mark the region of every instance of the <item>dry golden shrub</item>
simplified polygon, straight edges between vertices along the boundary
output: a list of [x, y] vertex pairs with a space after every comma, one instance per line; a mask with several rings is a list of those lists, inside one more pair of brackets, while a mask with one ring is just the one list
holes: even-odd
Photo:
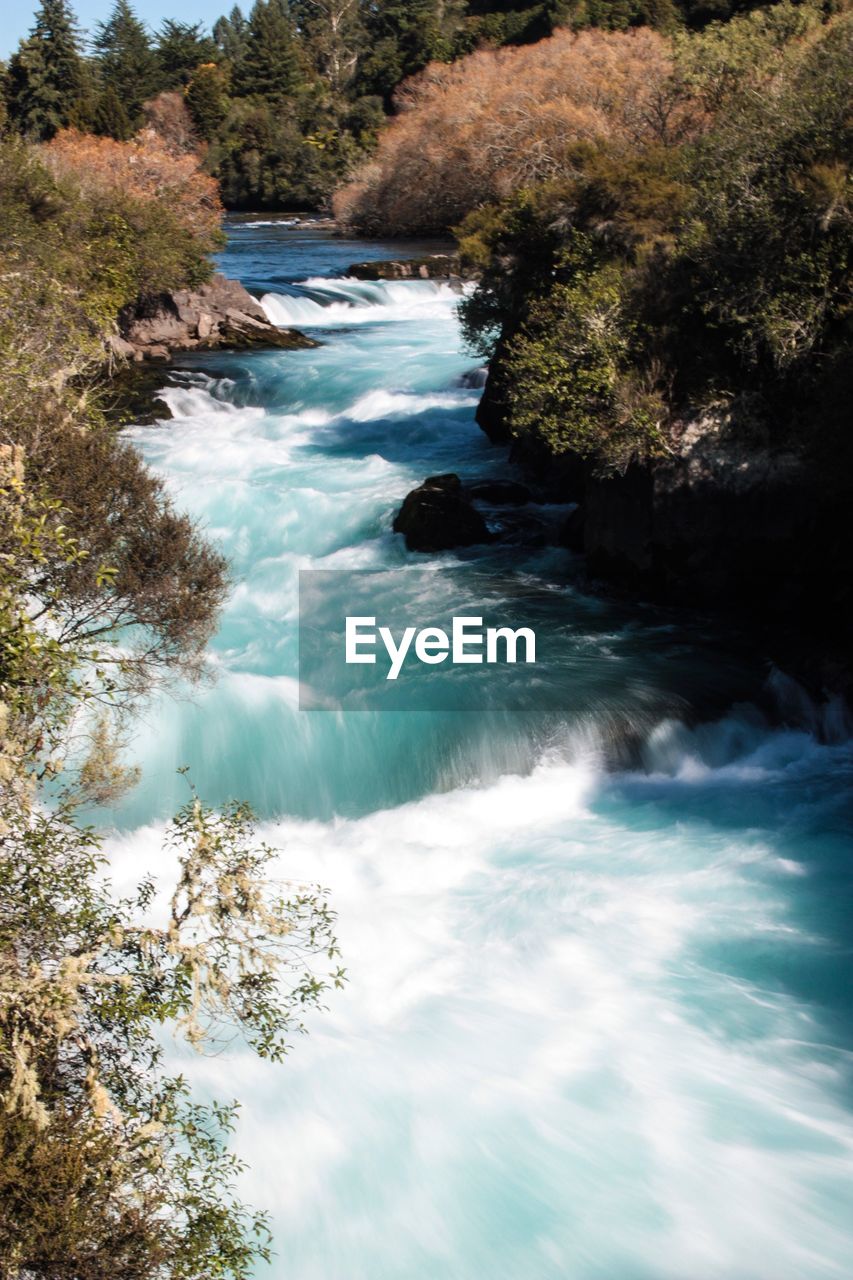
[[479, 51], [451, 65], [434, 63], [400, 87], [396, 102], [398, 114], [381, 136], [376, 156], [335, 196], [335, 214], [344, 223], [363, 230], [397, 233], [437, 231], [451, 226], [477, 205], [502, 198], [521, 187], [571, 173], [580, 144], [602, 140], [627, 146], [678, 141], [702, 125], [702, 113], [676, 82], [670, 41], [648, 28], [621, 33], [590, 30], [574, 33], [564, 29], [536, 45]]

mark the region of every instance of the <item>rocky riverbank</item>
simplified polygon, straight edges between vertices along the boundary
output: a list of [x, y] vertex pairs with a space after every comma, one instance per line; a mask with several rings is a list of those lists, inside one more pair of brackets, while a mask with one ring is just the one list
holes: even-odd
[[[853, 632], [853, 590], [848, 569], [853, 553], [850, 477], [808, 452], [751, 438], [731, 410], [708, 412], [671, 424], [662, 456], [632, 460], [624, 471], [602, 471], [594, 462], [569, 452], [557, 454], [531, 439], [509, 439], [495, 386], [487, 383], [477, 420], [496, 445], [509, 449], [509, 458], [530, 488], [532, 502], [575, 504], [559, 533], [561, 544], [582, 555], [587, 579], [650, 600], [738, 616], [766, 630], [769, 646], [811, 688], [849, 686], [851, 636]], [[478, 494], [464, 487], [464, 476], [452, 495], [453, 511], [436, 511], [435, 480], [410, 493], [394, 527], [405, 533], [411, 549], [430, 550], [440, 525], [443, 548], [459, 532], [458, 546], [471, 540], [471, 511], [459, 512], [460, 505], [479, 507]], [[799, 659], [810, 652], [807, 668]]]
[[195, 290], [179, 290], [143, 299], [123, 309], [118, 318], [117, 331], [109, 341], [113, 354], [121, 359], [139, 362], [150, 360], [168, 361], [174, 352], [198, 350], [239, 349], [263, 347], [293, 349], [313, 347], [319, 344], [295, 329], [278, 327], [270, 322], [259, 302], [238, 282], [216, 273], [208, 283]]

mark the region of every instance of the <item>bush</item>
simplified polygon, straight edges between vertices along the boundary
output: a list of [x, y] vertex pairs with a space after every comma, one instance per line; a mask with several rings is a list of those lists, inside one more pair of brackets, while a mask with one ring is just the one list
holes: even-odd
[[367, 233], [413, 234], [446, 230], [482, 204], [506, 198], [516, 191], [575, 173], [579, 145], [607, 142], [629, 156], [634, 149], [653, 143], [669, 144], [697, 133], [705, 117], [687, 93], [674, 80], [671, 48], [666, 38], [646, 29], [625, 33], [561, 31], [536, 45], [475, 53], [451, 66], [434, 64], [397, 91], [397, 119], [381, 134], [376, 157], [335, 196], [335, 213], [346, 225]]
[[[610, 465], [632, 448], [647, 453], [661, 447], [668, 421], [720, 400], [750, 402], [749, 416], [734, 414], [735, 425], [777, 443], [846, 458], [850, 440], [839, 408], [845, 401], [853, 333], [851, 326], [853, 223], [850, 66], [853, 61], [853, 16], [845, 14], [821, 23], [814, 12], [785, 5], [710, 30], [679, 48], [673, 83], [688, 85], [699, 105], [693, 134], [640, 144], [628, 154], [620, 140], [604, 139], [574, 145], [570, 172], [470, 214], [458, 231], [463, 256], [481, 271], [480, 289], [462, 304], [463, 322], [471, 344], [493, 357], [487, 399], [510, 433], [541, 439], [555, 453], [571, 449]], [[708, 50], [711, 78], [696, 51]], [[584, 245], [588, 261], [578, 264], [577, 245]]]

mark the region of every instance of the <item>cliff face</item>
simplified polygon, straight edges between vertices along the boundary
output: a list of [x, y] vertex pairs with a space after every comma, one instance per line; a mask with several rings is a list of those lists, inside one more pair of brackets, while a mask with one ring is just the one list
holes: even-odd
[[258, 301], [238, 282], [216, 273], [209, 283], [196, 290], [179, 290], [149, 298], [124, 309], [119, 317], [119, 335], [112, 339], [112, 348], [117, 355], [137, 361], [152, 359], [169, 360], [172, 351], [207, 350], [221, 348], [238, 349], [257, 346], [287, 348], [314, 347], [317, 343], [294, 329], [280, 328], [272, 324]]
[[[623, 473], [600, 474], [590, 462], [570, 453], [555, 455], [539, 442], [513, 440], [510, 457], [539, 482], [551, 499], [580, 504], [566, 526], [566, 544], [585, 554], [590, 575], [622, 583], [649, 598], [707, 608], [721, 607], [790, 627], [814, 628], [838, 638], [849, 634], [853, 623], [853, 594], [848, 567], [853, 553], [850, 479], [842, 468], [835, 472], [800, 453], [746, 441], [728, 415], [709, 413], [673, 427], [666, 456], [648, 460], [633, 460]], [[501, 388], [488, 386], [477, 419], [495, 442], [508, 439], [501, 415]]]

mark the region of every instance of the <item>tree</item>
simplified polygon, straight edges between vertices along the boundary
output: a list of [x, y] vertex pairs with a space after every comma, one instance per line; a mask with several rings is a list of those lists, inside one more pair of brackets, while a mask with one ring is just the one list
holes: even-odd
[[381, 95], [390, 107], [392, 93], [403, 79], [421, 70], [432, 60], [448, 60], [452, 53], [453, 32], [459, 21], [459, 5], [446, 4], [439, 0], [379, 0], [368, 8], [365, 15], [367, 39], [360, 69], [359, 86], [362, 92]]
[[94, 43], [98, 55], [101, 74], [105, 86], [120, 95], [125, 110], [134, 123], [138, 123], [142, 103], [157, 90], [158, 64], [147, 31], [136, 15], [128, 0], [116, 0], [108, 22], [98, 24]]
[[359, 0], [303, 0], [296, 9], [301, 29], [304, 33], [318, 71], [336, 96], [342, 94], [355, 78], [360, 54], [364, 52], [365, 34]]
[[196, 71], [186, 91], [185, 100], [196, 130], [202, 139], [209, 141], [213, 138], [227, 115], [228, 107], [227, 81], [222, 69], [213, 64], [202, 64]]
[[234, 92], [241, 97], [258, 96], [272, 102], [293, 95], [304, 82], [305, 77], [294, 25], [290, 17], [285, 0], [255, 0], [249, 19], [245, 53], [234, 72]]
[[213, 26], [213, 36], [225, 59], [233, 65], [239, 62], [243, 56], [245, 51], [248, 32], [248, 23], [240, 7], [235, 5], [228, 16], [220, 17]]
[[133, 125], [127, 111], [116, 90], [112, 85], [108, 85], [97, 98], [93, 120], [93, 132], [102, 136], [124, 141], [128, 140], [133, 134]]
[[[119, 299], [132, 300], [146, 276], [150, 285], [191, 283], [207, 233], [217, 218], [214, 185], [191, 156], [176, 156], [147, 135], [127, 144], [65, 132], [41, 149], [6, 135], [0, 143], [0, 446], [0, 1275], [91, 1280], [196, 1280], [200, 1275], [244, 1280], [269, 1252], [268, 1224], [234, 1195], [240, 1163], [226, 1148], [236, 1104], [194, 1102], [183, 1079], [166, 1071], [161, 1048], [164, 1029], [179, 1033], [200, 1052], [238, 1034], [260, 1056], [277, 1062], [327, 989], [344, 981], [325, 892], [276, 875], [275, 853], [256, 840], [251, 813], [239, 804], [212, 813], [193, 794], [165, 836], [175, 877], [166, 887], [166, 915], [153, 908], [155, 885], [148, 879], [124, 900], [112, 893], [100, 839], [79, 820], [79, 806], [108, 800], [129, 777], [117, 760], [107, 717], [130, 659], [146, 688], [153, 655], [174, 669], [193, 668], [221, 597], [224, 565], [216, 552], [165, 499], [161, 485], [101, 412], [97, 378]], [[169, 256], [188, 233], [195, 257]], [[68, 742], [86, 747], [82, 760], [69, 764]]]
[[72, 1275], [81, 1280], [107, 1280], [118, 1274], [137, 1280], [190, 1280], [201, 1275], [248, 1277], [255, 1261], [269, 1257], [267, 1221], [235, 1198], [234, 1183], [242, 1165], [226, 1148], [237, 1104], [217, 1101], [205, 1106], [192, 1101], [183, 1078], [166, 1073], [158, 1033], [168, 1026], [198, 1050], [216, 1049], [238, 1034], [263, 1058], [280, 1062], [305, 1013], [345, 977], [337, 962], [334, 920], [322, 890], [272, 878], [273, 849], [256, 842], [250, 811], [236, 804], [214, 814], [193, 796], [165, 836], [177, 868], [163, 925], [150, 921], [155, 882], [145, 880], [128, 900], [116, 899], [103, 879], [105, 860], [95, 833], [77, 824], [70, 809], [36, 812], [3, 799], [0, 861], [0, 1268], [4, 1275]]
[[204, 33], [202, 22], [193, 24], [167, 19], [162, 25], [158, 34], [156, 51], [160, 73], [160, 85], [162, 89], [169, 90], [186, 86], [199, 65], [210, 62], [216, 62], [220, 54], [215, 41]]
[[670, 42], [650, 29], [617, 34], [588, 30], [577, 33], [562, 31], [535, 45], [479, 51], [448, 66], [435, 62], [399, 88], [395, 101], [399, 112], [380, 136], [376, 154], [334, 198], [339, 218], [369, 233], [413, 234], [444, 232], [484, 202], [500, 200], [521, 189], [575, 173], [584, 149], [607, 139], [627, 149], [696, 131], [698, 116], [691, 98], [673, 89], [674, 64]]
[[80, 51], [80, 41], [73, 15], [66, 0], [42, 0], [31, 35], [23, 42], [10, 61], [9, 70], [8, 108], [10, 119], [22, 134], [37, 141], [49, 138], [62, 127], [82, 123], [91, 110], [88, 100], [92, 92]]

